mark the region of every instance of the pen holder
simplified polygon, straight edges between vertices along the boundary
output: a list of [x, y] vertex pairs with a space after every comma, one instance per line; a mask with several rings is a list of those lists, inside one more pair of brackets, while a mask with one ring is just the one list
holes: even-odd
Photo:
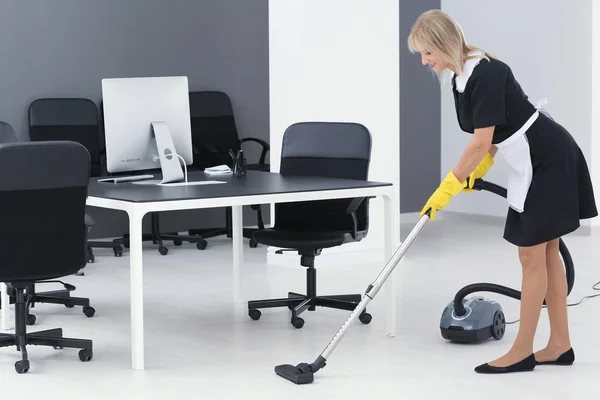
[[234, 158], [233, 159], [233, 175], [236, 176], [243, 176], [247, 175], [247, 167], [246, 160], [243, 156], [239, 156]]

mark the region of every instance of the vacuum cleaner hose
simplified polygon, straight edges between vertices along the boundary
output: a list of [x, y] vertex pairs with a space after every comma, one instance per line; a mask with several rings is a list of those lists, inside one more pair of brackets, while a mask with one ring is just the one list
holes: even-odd
[[[457, 292], [454, 299], [454, 311], [456, 316], [461, 316], [465, 315], [467, 311], [463, 305], [463, 299], [468, 295], [475, 292], [491, 292], [499, 294], [519, 300], [521, 299], [521, 292], [517, 290], [501, 285], [490, 283], [475, 283], [464, 287]], [[572, 258], [562, 238], [559, 241], [559, 251], [563, 261], [565, 268], [568, 290], [568, 295], [571, 291], [574, 284], [575, 274], [573, 262]], [[507, 198], [507, 189], [495, 184], [479, 179], [475, 181], [473, 189], [478, 190], [488, 191], [503, 197]]]

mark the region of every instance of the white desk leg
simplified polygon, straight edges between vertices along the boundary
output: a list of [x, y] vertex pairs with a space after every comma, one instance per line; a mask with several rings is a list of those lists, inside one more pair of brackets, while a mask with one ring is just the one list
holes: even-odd
[[[395, 225], [392, 200], [390, 196], [383, 196], [384, 208], [384, 263], [387, 263], [391, 258], [395, 249], [393, 248], [395, 240], [394, 230], [399, 228], [393, 225]], [[396, 304], [395, 281], [395, 269], [389, 276], [384, 285], [386, 294], [386, 320], [387, 334], [392, 337], [396, 335]]]
[[1, 321], [1, 330], [7, 330], [11, 329], [10, 320], [10, 299], [7, 292], [7, 286], [5, 283], [1, 283], [0, 292], [1, 290], [0, 303], [2, 304]]
[[233, 263], [233, 287], [234, 303], [243, 303], [243, 298], [241, 291], [241, 286], [240, 267], [243, 261], [243, 206], [232, 206], [232, 229]]
[[135, 370], [144, 370], [144, 326], [143, 322], [144, 312], [143, 275], [142, 252], [142, 221], [144, 214], [132, 210], [129, 214], [130, 236], [130, 279], [131, 313], [131, 338], [132, 360], [132, 368]]

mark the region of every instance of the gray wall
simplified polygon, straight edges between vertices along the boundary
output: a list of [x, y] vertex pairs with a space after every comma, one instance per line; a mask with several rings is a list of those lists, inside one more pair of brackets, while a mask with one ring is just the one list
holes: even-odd
[[441, 99], [440, 86], [435, 76], [422, 64], [420, 55], [409, 53], [407, 45], [407, 39], [413, 24], [421, 13], [430, 9], [441, 9], [441, 0], [400, 0], [400, 7], [400, 169], [400, 212], [419, 212], [429, 197], [440, 183], [441, 137]]
[[[223, 90], [231, 96], [241, 137], [251, 136], [269, 140], [268, 93], [268, 0], [59, 0], [2, 0], [0, 7], [0, 54], [2, 59], [0, 77], [0, 119], [14, 126], [21, 140], [28, 140], [26, 112], [29, 102], [40, 97], [87, 97], [99, 104], [101, 97], [101, 79], [105, 77], [188, 75], [191, 90]], [[161, 219], [162, 230], [183, 230], [193, 227], [218, 226], [224, 224], [224, 211], [167, 212]], [[127, 218], [118, 212], [90, 210], [97, 223], [93, 237], [117, 236], [128, 229]], [[249, 144], [247, 153], [250, 161], [258, 159], [258, 147]], [[245, 223], [256, 224], [255, 215], [249, 208], [245, 213]], [[265, 212], [267, 222], [270, 213]]]

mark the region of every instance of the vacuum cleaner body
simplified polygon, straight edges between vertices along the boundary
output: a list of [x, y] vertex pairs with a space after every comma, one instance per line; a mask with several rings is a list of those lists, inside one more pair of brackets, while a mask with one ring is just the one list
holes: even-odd
[[440, 329], [443, 338], [450, 341], [464, 343], [478, 343], [492, 338], [499, 340], [503, 337], [505, 329], [505, 319], [501, 305], [492, 299], [488, 299], [480, 296], [475, 296], [468, 299], [463, 299], [463, 304], [466, 314], [461, 316], [457, 316], [454, 307], [454, 302], [450, 302], [443, 311], [440, 323]]

